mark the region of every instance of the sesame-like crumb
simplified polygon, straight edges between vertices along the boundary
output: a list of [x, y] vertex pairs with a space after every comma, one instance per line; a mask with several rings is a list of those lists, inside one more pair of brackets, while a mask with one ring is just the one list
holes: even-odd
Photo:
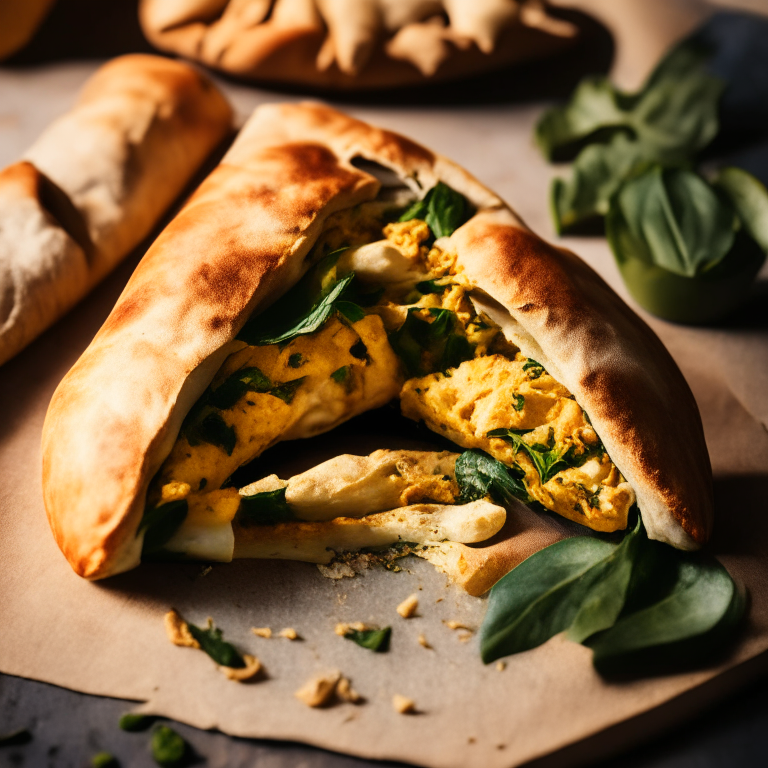
[[236, 668], [221, 666], [219, 667], [228, 679], [243, 682], [252, 679], [258, 674], [262, 666], [258, 658], [248, 654], [243, 654], [243, 659], [245, 663], [245, 667], [241, 668]]
[[272, 638], [272, 632], [271, 628], [267, 627], [259, 628], [254, 627], [250, 629], [254, 635], [264, 638]]
[[506, 667], [506, 662], [502, 661], [498, 661], [496, 665], [496, 669], [499, 671], [503, 671]]
[[465, 643], [470, 641], [472, 637], [472, 633], [470, 632], [464, 632], [458, 636], [459, 641]]
[[473, 628], [459, 621], [453, 620], [443, 620], [443, 623], [449, 628], [453, 630], [466, 630], [472, 632], [475, 630]]
[[170, 641], [175, 645], [183, 647], [200, 648], [200, 646], [196, 639], [191, 635], [188, 625], [181, 616], [175, 609], [171, 609], [164, 617], [164, 622], [167, 635]]
[[351, 631], [363, 632], [370, 628], [365, 624], [361, 622], [353, 622], [351, 623], [337, 623], [334, 630], [337, 635], [344, 637]]
[[419, 644], [423, 647], [427, 649], [432, 649], [432, 647], [425, 637], [424, 633], [420, 633], [417, 639]]
[[443, 601], [445, 599], [441, 597], [435, 600], [435, 603], [439, 603]]
[[336, 686], [336, 695], [342, 700], [351, 703], [359, 703], [363, 700], [362, 696], [353, 689], [348, 678], [341, 676]]
[[292, 641], [299, 639], [299, 635], [294, 628], [289, 627], [281, 630], [278, 634], [281, 637]]
[[398, 614], [402, 617], [406, 619], [412, 618], [415, 614], [418, 607], [419, 600], [417, 594], [412, 594], [399, 604], [396, 609]]
[[320, 707], [326, 704], [330, 701], [334, 694], [341, 675], [337, 670], [323, 675], [319, 675], [308, 680], [299, 690], [294, 693], [295, 697], [310, 707]]
[[400, 714], [413, 714], [416, 710], [416, 706], [414, 700], [396, 693], [392, 698], [393, 709]]

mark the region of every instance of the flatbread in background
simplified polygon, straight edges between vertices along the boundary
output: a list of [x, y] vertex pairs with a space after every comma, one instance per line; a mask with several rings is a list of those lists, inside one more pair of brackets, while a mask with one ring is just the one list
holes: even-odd
[[335, 89], [376, 89], [455, 79], [493, 70], [518, 62], [542, 58], [567, 48], [579, 34], [575, 25], [550, 16], [542, 0], [323, 0], [204, 0], [141, 0], [140, 19], [145, 34], [154, 46], [198, 61], [216, 69], [256, 81]]

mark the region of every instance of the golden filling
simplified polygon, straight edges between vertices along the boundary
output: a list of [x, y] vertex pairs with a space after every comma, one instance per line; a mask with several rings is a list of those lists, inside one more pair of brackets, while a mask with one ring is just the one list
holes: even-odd
[[[402, 412], [466, 449], [481, 449], [514, 470], [534, 500], [562, 516], [601, 531], [625, 529], [634, 494], [604, 450], [594, 429], [572, 395], [537, 363], [524, 357], [486, 316], [477, 313], [470, 299], [471, 287], [455, 263], [455, 255], [430, 242], [430, 228], [419, 219], [382, 225], [382, 206], [368, 204], [330, 216], [314, 252], [320, 254], [349, 246], [325, 279], [338, 279], [353, 270], [366, 290], [378, 288], [381, 295], [361, 320], [351, 321], [337, 312], [316, 332], [296, 337], [286, 344], [246, 347], [229, 356], [189, 418], [150, 490], [150, 504], [188, 498], [190, 518], [196, 523], [232, 521], [240, 502], [237, 488], [220, 488], [236, 469], [279, 441], [317, 435], [358, 414], [400, 397]], [[417, 483], [404, 504], [428, 499], [454, 504], [459, 491], [454, 479], [436, 477], [433, 481]], [[441, 341], [414, 346], [411, 330], [427, 338], [434, 323], [449, 323]], [[366, 271], [371, 263], [382, 265], [379, 273]]]

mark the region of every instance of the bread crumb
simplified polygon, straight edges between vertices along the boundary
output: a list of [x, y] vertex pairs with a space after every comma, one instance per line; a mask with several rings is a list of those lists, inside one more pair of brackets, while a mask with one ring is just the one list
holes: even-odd
[[459, 629], [466, 630], [473, 633], [474, 629], [459, 621], [453, 620], [443, 620], [443, 623], [449, 628], [453, 630], [457, 630]]
[[262, 667], [258, 658], [248, 654], [243, 654], [243, 659], [245, 663], [245, 667], [241, 668], [237, 668], [221, 666], [219, 667], [228, 679], [236, 681], [243, 682], [252, 679], [258, 674]]
[[419, 603], [417, 594], [412, 594], [397, 606], [397, 613], [402, 617], [406, 619], [411, 618], [415, 615]]
[[181, 616], [175, 609], [171, 609], [168, 613], [165, 614], [164, 621], [166, 631], [168, 638], [174, 645], [199, 649], [200, 645], [191, 634], [188, 626]]
[[432, 647], [428, 641], [423, 633], [420, 633], [417, 639], [419, 644], [423, 647], [427, 649], [432, 649]]
[[437, 598], [435, 602], [438, 603], [442, 602], [444, 598], [440, 597], [441, 598]]
[[319, 675], [307, 681], [299, 690], [294, 693], [295, 697], [310, 707], [320, 707], [326, 704], [330, 701], [334, 694], [341, 675], [337, 670], [323, 675]]
[[344, 637], [351, 631], [363, 632], [369, 629], [367, 625], [361, 622], [355, 622], [351, 623], [337, 623], [334, 630], [337, 635]]
[[295, 629], [288, 627], [290, 628], [285, 628], [281, 630], [278, 634], [280, 637], [285, 638], [292, 641], [299, 639], [299, 636]]
[[349, 679], [341, 675], [336, 686], [336, 694], [343, 701], [351, 703], [360, 703], [363, 699], [352, 687]]
[[499, 671], [503, 671], [506, 667], [506, 662], [502, 661], [498, 661], [496, 665], [496, 669]]
[[351, 578], [355, 576], [356, 574], [355, 570], [348, 564], [343, 562], [336, 562], [329, 565], [317, 564], [317, 568], [324, 577], [334, 580], [339, 580], [346, 577]]
[[477, 738], [469, 736], [467, 740], [468, 744], [472, 744], [476, 743], [476, 739]]
[[472, 632], [467, 632], [460, 634], [458, 637], [459, 641], [465, 643], [471, 640], [472, 636]]
[[214, 568], [210, 565], [209, 565], [202, 567], [200, 575], [203, 577], [207, 576], [213, 569]]
[[395, 693], [392, 700], [393, 708], [400, 714], [413, 714], [416, 710], [416, 706], [414, 701], [407, 697]]
[[264, 638], [272, 638], [272, 632], [271, 628], [267, 627], [259, 628], [254, 627], [250, 629], [254, 635]]

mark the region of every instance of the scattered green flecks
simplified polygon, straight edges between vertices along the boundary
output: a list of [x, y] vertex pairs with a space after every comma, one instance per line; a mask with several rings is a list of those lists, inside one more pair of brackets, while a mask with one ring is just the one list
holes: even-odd
[[125, 713], [120, 719], [118, 724], [121, 729], [128, 732], [138, 732], [147, 730], [153, 722], [154, 718], [143, 714]]
[[289, 356], [288, 365], [292, 368], [298, 368], [306, 362], [306, 361], [301, 353], [294, 353]]
[[525, 397], [522, 395], [514, 395], [514, 402], [513, 404], [514, 410], [518, 412], [523, 410], [525, 403]]
[[215, 627], [210, 619], [208, 626], [204, 629], [188, 623], [189, 631], [205, 653], [215, 662], [221, 666], [232, 668], [245, 668], [245, 662], [241, 655], [231, 644], [224, 641], [221, 629]]
[[345, 638], [354, 642], [360, 646], [375, 652], [385, 652], [389, 649], [389, 645], [391, 636], [391, 627], [386, 627], [381, 629], [372, 629], [356, 630], [351, 628], [346, 631], [344, 635]]
[[156, 763], [164, 768], [176, 768], [182, 765], [188, 754], [188, 746], [186, 742], [178, 733], [168, 726], [159, 726], [153, 731], [151, 742], [152, 755]]
[[119, 763], [115, 756], [108, 752], [104, 751], [97, 754], [92, 757], [90, 762], [91, 768], [119, 768]]

